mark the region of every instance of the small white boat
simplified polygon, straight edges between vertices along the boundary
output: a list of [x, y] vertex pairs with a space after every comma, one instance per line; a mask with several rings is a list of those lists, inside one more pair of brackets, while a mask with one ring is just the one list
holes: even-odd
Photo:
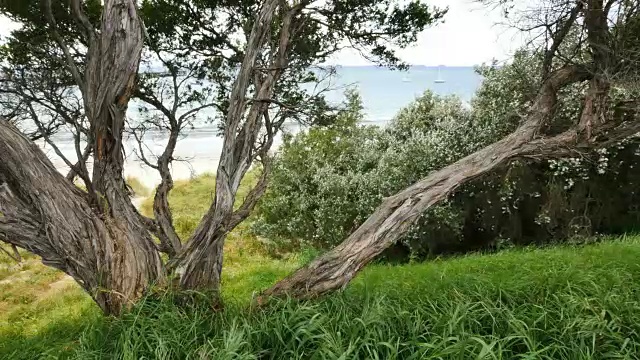
[[402, 82], [411, 82], [411, 79], [407, 77], [404, 77], [402, 80]]
[[436, 80], [433, 82], [438, 83], [444, 83], [446, 82], [443, 78], [442, 80], [441, 73], [441, 67], [442, 67], [441, 65], [438, 69], [438, 76]]

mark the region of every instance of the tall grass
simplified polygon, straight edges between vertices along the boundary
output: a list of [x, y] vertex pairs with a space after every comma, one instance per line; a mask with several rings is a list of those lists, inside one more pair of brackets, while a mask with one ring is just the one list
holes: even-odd
[[141, 180], [137, 178], [132, 176], [128, 176], [126, 179], [126, 182], [133, 192], [133, 196], [138, 197], [146, 197], [150, 195], [151, 194], [151, 190], [143, 184]]
[[[73, 282], [67, 283], [61, 273], [37, 264], [37, 259], [30, 257], [18, 267], [8, 263], [0, 269], [0, 359], [74, 358], [79, 359], [502, 359], [636, 359], [640, 350], [640, 238], [612, 239], [590, 246], [511, 250], [491, 255], [474, 255], [419, 264], [370, 266], [343, 292], [307, 302], [277, 301], [266, 308], [256, 309], [251, 306], [251, 294], [272, 285], [310, 257], [307, 253], [294, 254], [285, 260], [275, 260], [260, 253], [259, 242], [243, 224], [229, 235], [225, 248], [223, 291], [226, 307], [224, 312], [214, 313], [206, 307], [177, 308], [171, 300], [171, 293], [148, 298], [119, 319], [104, 318], [86, 294]], [[186, 239], [211, 203], [215, 180], [210, 174], [185, 182], [177, 182], [171, 197], [173, 214], [181, 236]], [[255, 177], [250, 177], [241, 189], [238, 201], [242, 199]], [[150, 214], [151, 200], [143, 205], [143, 212]]]
[[345, 292], [309, 302], [280, 301], [264, 309], [251, 309], [248, 298], [228, 300], [225, 312], [215, 314], [205, 307], [183, 309], [174, 307], [169, 295], [145, 301], [124, 317], [90, 329], [83, 335], [75, 357], [83, 359], [418, 359], [601, 359], [605, 358], [634, 359], [640, 354], [640, 264], [640, 239], [599, 244], [582, 248], [566, 247], [538, 250], [516, 250], [494, 255], [472, 256], [430, 263], [398, 266], [374, 266], [365, 271]]

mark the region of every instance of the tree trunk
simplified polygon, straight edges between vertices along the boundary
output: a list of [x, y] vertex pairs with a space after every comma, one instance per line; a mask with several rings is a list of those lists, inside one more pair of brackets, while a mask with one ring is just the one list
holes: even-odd
[[126, 113], [130, 97], [133, 91], [143, 45], [142, 25], [136, 11], [136, 4], [134, 0], [106, 0], [102, 16], [102, 27], [99, 40], [90, 47], [84, 95], [87, 115], [91, 124], [94, 143], [93, 188], [97, 193], [100, 209], [119, 249], [112, 268], [109, 272], [110, 280], [108, 289], [123, 289], [126, 300], [135, 300], [141, 296], [151, 284], [162, 279], [164, 275], [160, 256], [147, 228], [142, 222], [140, 215], [130, 200], [130, 196], [124, 177], [124, 158], [122, 140]]
[[142, 246], [137, 231], [127, 219], [122, 219], [99, 213], [88, 205], [88, 196], [59, 174], [45, 154], [14, 127], [4, 120], [0, 120], [0, 152], [3, 156], [0, 165], [0, 239], [41, 256], [44, 264], [61, 270], [73, 277], [93, 298], [106, 314], [116, 314], [139, 298], [152, 282], [156, 281], [161, 273], [159, 259], [153, 256]]
[[413, 223], [425, 211], [445, 198], [460, 186], [507, 163], [514, 158], [523, 156], [540, 155], [555, 151], [562, 151], [561, 145], [570, 143], [578, 137], [574, 130], [550, 139], [534, 140], [543, 124], [551, 119], [554, 113], [558, 90], [566, 85], [590, 78], [590, 74], [583, 68], [576, 66], [569, 66], [553, 72], [543, 84], [529, 115], [525, 122], [513, 133], [503, 139], [432, 174], [397, 194], [385, 199], [375, 212], [353, 233], [344, 242], [286, 278], [267, 290], [257, 299], [259, 303], [265, 302], [267, 296], [279, 296], [286, 295], [298, 298], [311, 298], [344, 287], [364, 266], [397, 240]]
[[209, 293], [212, 297], [211, 301], [215, 304], [219, 303], [219, 292], [223, 261], [223, 249], [226, 236], [229, 230], [227, 226], [233, 212], [233, 205], [241, 177], [234, 180], [228, 178], [225, 172], [219, 170], [216, 179], [216, 188], [214, 204], [203, 218], [188, 243], [181, 252], [169, 265], [178, 277], [178, 287], [183, 290], [194, 290]]
[[[168, 264], [178, 276], [178, 284], [181, 289], [203, 291], [213, 294], [215, 303], [218, 299], [223, 261], [223, 249], [226, 236], [237, 224], [233, 208], [237, 191], [244, 176], [250, 167], [253, 159], [251, 155], [261, 124], [261, 119], [266, 109], [265, 103], [255, 101], [246, 116], [247, 95], [249, 87], [256, 75], [256, 62], [269, 36], [277, 6], [282, 3], [278, 0], [269, 0], [264, 2], [254, 23], [247, 44], [244, 58], [230, 96], [230, 102], [225, 121], [224, 142], [216, 175], [216, 185], [214, 202], [194, 233], [178, 256]], [[260, 95], [270, 99], [281, 69], [275, 69], [257, 91]], [[280, 45], [275, 65], [284, 60], [288, 44], [288, 40]], [[296, 13], [291, 11], [283, 27], [288, 35], [291, 19]]]
[[4, 120], [0, 120], [0, 182], [4, 184], [1, 191], [0, 239], [33, 252], [42, 257], [44, 263], [60, 269], [70, 275], [88, 292], [107, 314], [117, 314], [141, 297], [150, 285], [164, 278], [163, 266], [157, 249], [140, 215], [131, 202], [123, 174], [124, 162], [122, 140], [126, 112], [138, 69], [143, 43], [143, 30], [137, 13], [135, 0], [104, 0], [100, 32], [96, 31], [82, 11], [82, 3], [78, 0], [71, 1], [73, 11], [88, 44], [86, 69], [82, 76], [70, 55], [68, 47], [57, 31], [49, 0], [45, 4], [53, 36], [68, 59], [68, 66], [83, 96], [86, 117], [91, 125], [91, 138], [94, 157], [92, 179], [85, 195], [58, 172], [40, 149]]

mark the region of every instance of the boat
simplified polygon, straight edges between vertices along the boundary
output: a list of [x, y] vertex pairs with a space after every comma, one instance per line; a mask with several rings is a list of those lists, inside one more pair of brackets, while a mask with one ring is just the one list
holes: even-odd
[[404, 77], [402, 80], [402, 82], [411, 82], [411, 79], [407, 77]]
[[441, 68], [443, 66], [438, 67], [438, 76], [436, 80], [433, 82], [440, 84], [438, 83], [443, 83], [447, 82], [443, 79], [442, 80], [441, 73]]

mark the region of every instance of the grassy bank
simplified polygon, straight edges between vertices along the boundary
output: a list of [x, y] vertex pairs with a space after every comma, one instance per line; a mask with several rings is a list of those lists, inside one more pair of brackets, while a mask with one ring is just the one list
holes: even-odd
[[[640, 344], [640, 236], [607, 240], [600, 243], [581, 247], [562, 246], [553, 248], [512, 250], [490, 255], [475, 254], [457, 258], [397, 266], [375, 265], [369, 267], [343, 292], [310, 302], [279, 302], [261, 310], [251, 309], [251, 294], [272, 284], [309, 258], [301, 253], [275, 260], [265, 255], [263, 242], [252, 235], [245, 223], [231, 234], [225, 247], [223, 289], [226, 311], [214, 315], [208, 308], [177, 309], [168, 294], [148, 299], [120, 319], [106, 319], [73, 281], [61, 273], [41, 265], [36, 257], [28, 256], [23, 264], [17, 265], [0, 255], [0, 359], [74, 358], [81, 359], [254, 359], [328, 359], [381, 358], [510, 359], [515, 358], [548, 359], [637, 358]], [[176, 226], [183, 239], [189, 235], [211, 203], [214, 177], [205, 175], [188, 182], [177, 182], [171, 200]], [[151, 214], [151, 199], [142, 204], [143, 213]], [[246, 183], [239, 197], [247, 191]]]
[[1, 358], [34, 358], [37, 352], [53, 344], [60, 346], [63, 336], [67, 336], [68, 355], [79, 359], [201, 358], [206, 359], [249, 358], [316, 358], [320, 359], [353, 358], [409, 359], [440, 358], [460, 359], [481, 358], [589, 359], [596, 358], [635, 358], [640, 351], [640, 268], [637, 261], [640, 256], [640, 238], [635, 237], [582, 247], [565, 247], [508, 251], [493, 255], [475, 255], [421, 264], [370, 267], [343, 293], [306, 303], [282, 302], [267, 309], [250, 311], [248, 287], [257, 289], [267, 286], [285, 273], [285, 269], [256, 269], [255, 273], [248, 272], [226, 284], [227, 309], [223, 314], [213, 314], [207, 309], [176, 309], [168, 298], [148, 300], [122, 319], [106, 320], [96, 315], [84, 317], [77, 323], [86, 326], [78, 342], [78, 325], [65, 319], [50, 323], [49, 328], [34, 338], [27, 334], [11, 337], [4, 334]]

